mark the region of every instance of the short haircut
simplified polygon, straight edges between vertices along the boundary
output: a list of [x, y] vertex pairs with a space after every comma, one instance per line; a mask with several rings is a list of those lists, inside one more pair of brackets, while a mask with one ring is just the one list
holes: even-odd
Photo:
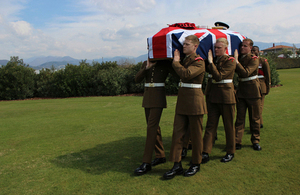
[[200, 42], [197, 36], [195, 35], [190, 35], [186, 37], [185, 36], [185, 40], [190, 40], [193, 44], [198, 45], [200, 44]]
[[260, 51], [258, 46], [253, 46], [252, 50], [253, 49], [258, 49], [256, 50]]
[[227, 46], [228, 48], [228, 40], [225, 38], [220, 38], [216, 40], [216, 43], [220, 42], [224, 44], [226, 48]]
[[252, 40], [248, 38], [247, 38], [243, 40], [243, 42], [248, 41], [249, 41], [251, 47], [253, 47], [253, 43], [254, 44]]

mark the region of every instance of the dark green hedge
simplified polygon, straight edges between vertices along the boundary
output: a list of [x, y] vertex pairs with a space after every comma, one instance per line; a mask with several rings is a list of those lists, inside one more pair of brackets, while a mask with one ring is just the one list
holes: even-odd
[[298, 58], [284, 58], [286, 59], [276, 58], [278, 59], [274, 60], [276, 64], [276, 69], [285, 69], [296, 68], [300, 68], [300, 59]]
[[0, 99], [3, 100], [12, 100], [30, 98], [34, 96], [34, 92], [35, 74], [34, 70], [23, 63], [23, 60], [19, 60], [19, 58], [17, 57], [11, 57], [11, 59], [7, 64], [7, 65], [0, 68]]
[[[75, 65], [69, 64], [63, 69], [55, 71], [54, 69], [42, 69], [39, 74], [35, 74], [34, 70], [17, 57], [11, 57], [11, 59], [7, 64], [7, 65], [0, 68], [0, 100], [10, 100], [23, 99], [35, 97], [49, 97], [53, 98], [60, 97], [98, 96], [110, 96], [137, 93], [143, 93], [144, 88], [143, 83], [135, 83], [134, 78], [138, 71], [140, 70], [142, 63], [134, 65], [119, 66], [116, 62], [94, 62], [90, 64], [85, 61], [81, 61], [79, 65]], [[168, 95], [177, 94], [179, 80], [169, 74], [166, 80], [166, 91]], [[276, 70], [276, 63], [269, 59], [272, 75], [272, 85], [276, 85], [280, 82], [278, 74]], [[207, 79], [205, 76], [203, 83], [203, 90], [205, 90]], [[237, 81], [235, 76], [235, 85]]]

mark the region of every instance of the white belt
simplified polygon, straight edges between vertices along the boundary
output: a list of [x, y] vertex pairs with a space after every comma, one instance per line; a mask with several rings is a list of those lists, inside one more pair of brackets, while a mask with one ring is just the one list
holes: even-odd
[[164, 87], [165, 85], [165, 83], [145, 83], [145, 87]]
[[178, 86], [180, 87], [193, 88], [202, 88], [202, 84], [198, 84], [188, 83], [179, 82]]
[[244, 82], [247, 81], [254, 80], [258, 78], [258, 75], [255, 75], [255, 76], [244, 78], [240, 78], [240, 81]]
[[258, 78], [264, 78], [264, 75], [258, 75]]
[[208, 74], [207, 76], [208, 78], [212, 78], [212, 74]]
[[226, 79], [218, 81], [212, 80], [212, 83], [217, 84], [228, 83], [232, 83], [233, 80], [231, 79]]

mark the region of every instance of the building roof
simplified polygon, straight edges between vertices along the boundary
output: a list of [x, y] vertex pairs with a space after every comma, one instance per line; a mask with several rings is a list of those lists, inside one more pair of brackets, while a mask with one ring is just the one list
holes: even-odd
[[271, 47], [263, 50], [264, 51], [271, 50], [282, 49], [286, 49], [284, 48], [288, 49], [292, 49], [294, 48], [290, 46], [280, 45], [276, 45], [278, 46]]

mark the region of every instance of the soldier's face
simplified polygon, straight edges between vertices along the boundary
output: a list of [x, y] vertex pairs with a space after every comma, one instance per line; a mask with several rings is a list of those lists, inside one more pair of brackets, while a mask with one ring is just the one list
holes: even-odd
[[252, 47], [251, 53], [257, 56], [259, 56], [259, 52], [257, 48], [255, 46], [253, 49]]
[[183, 44], [183, 53], [187, 55], [189, 55], [195, 52], [197, 48], [197, 45], [196, 45], [191, 42], [191, 40], [185, 40]]
[[227, 49], [227, 47], [225, 47], [224, 43], [220, 42], [217, 42], [214, 47], [215, 55], [217, 56], [221, 56], [225, 54]]
[[243, 41], [241, 47], [240, 51], [242, 55], [243, 54], [247, 54], [251, 52], [252, 47], [250, 46], [250, 42], [248, 41]]

